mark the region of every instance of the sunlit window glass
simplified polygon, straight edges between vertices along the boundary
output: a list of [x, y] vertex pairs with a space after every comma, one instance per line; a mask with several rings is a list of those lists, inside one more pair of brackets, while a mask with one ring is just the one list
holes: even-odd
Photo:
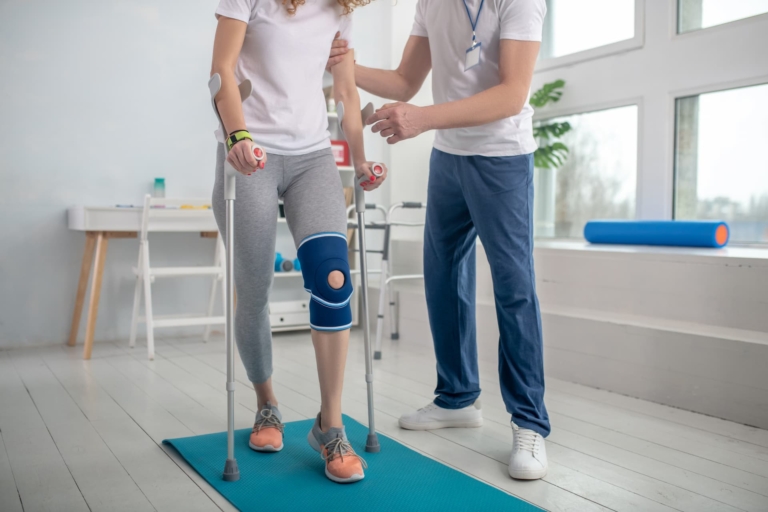
[[557, 169], [535, 169], [535, 233], [536, 237], [582, 238], [585, 223], [591, 219], [635, 219], [635, 204], [637, 163], [638, 109], [636, 105], [562, 117], [541, 122], [568, 122], [572, 129], [562, 138], [562, 142], [570, 149], [564, 165]]
[[761, 14], [768, 12], [768, 0], [678, 0], [678, 32], [682, 33], [714, 26]]
[[558, 57], [606, 45], [634, 37], [635, 0], [547, 0], [548, 11], [545, 22], [540, 58]]
[[768, 84], [680, 98], [676, 101], [676, 156], [675, 219], [721, 219], [730, 223], [732, 242], [768, 243], [768, 157], [765, 152], [768, 135]]

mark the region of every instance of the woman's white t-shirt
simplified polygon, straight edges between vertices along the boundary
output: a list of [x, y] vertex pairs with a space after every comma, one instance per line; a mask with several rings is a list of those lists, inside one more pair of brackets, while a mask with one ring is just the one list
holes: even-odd
[[[291, 16], [279, 0], [221, 0], [215, 14], [248, 23], [243, 46], [234, 72], [238, 83], [249, 78], [253, 86], [253, 93], [243, 104], [245, 123], [254, 140], [271, 153], [282, 155], [300, 155], [330, 147], [327, 112], [322, 86], [323, 76], [332, 42], [337, 31], [341, 31], [341, 37], [351, 42], [352, 15], [343, 15], [343, 8], [334, 0], [308, 0]], [[224, 135], [220, 129], [215, 132], [218, 140], [223, 143]]]

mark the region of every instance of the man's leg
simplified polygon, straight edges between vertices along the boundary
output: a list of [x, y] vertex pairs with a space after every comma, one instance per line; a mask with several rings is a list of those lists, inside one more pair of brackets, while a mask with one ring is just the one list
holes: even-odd
[[460, 174], [468, 205], [491, 267], [500, 337], [499, 346], [499, 371], [501, 390], [506, 407], [517, 427], [534, 431], [542, 436], [547, 436], [550, 431], [549, 419], [544, 403], [543, 345], [539, 305], [536, 294], [533, 259], [533, 163], [532, 154], [512, 157], [489, 158], [483, 157], [470, 157], [464, 160], [468, 165]]
[[401, 427], [411, 429], [430, 429], [448, 427], [471, 427], [483, 425], [480, 411], [473, 406], [480, 394], [478, 371], [475, 320], [475, 248], [476, 234], [461, 187], [458, 171], [460, 157], [433, 150], [430, 165], [426, 222], [424, 240], [424, 270], [427, 307], [437, 362], [437, 397], [433, 403], [415, 413], [404, 415], [400, 420]]
[[469, 157], [461, 162], [467, 163], [460, 174], [468, 205], [491, 267], [500, 337], [499, 344], [499, 373], [502, 396], [508, 412], [512, 415], [513, 443], [508, 470], [511, 477], [519, 479], [537, 479], [545, 476], [548, 467], [544, 439], [550, 430], [549, 419], [544, 403], [543, 347], [539, 306], [536, 294], [533, 264], [533, 161], [532, 154], [512, 157]]

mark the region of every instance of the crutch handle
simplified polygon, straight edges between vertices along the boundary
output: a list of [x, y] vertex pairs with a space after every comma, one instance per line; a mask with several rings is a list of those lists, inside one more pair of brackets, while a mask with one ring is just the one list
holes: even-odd
[[402, 208], [407, 209], [420, 209], [424, 206], [422, 202], [403, 202], [402, 204]]

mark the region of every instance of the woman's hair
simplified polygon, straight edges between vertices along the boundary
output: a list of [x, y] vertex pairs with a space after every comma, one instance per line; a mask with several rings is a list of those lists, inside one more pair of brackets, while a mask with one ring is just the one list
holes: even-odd
[[[336, 0], [338, 4], [344, 8], [344, 15], [349, 14], [357, 7], [361, 7], [368, 4], [373, 0]], [[296, 11], [299, 6], [304, 4], [306, 0], [282, 0], [283, 5], [286, 6], [287, 11], [291, 15], [295, 14]]]

